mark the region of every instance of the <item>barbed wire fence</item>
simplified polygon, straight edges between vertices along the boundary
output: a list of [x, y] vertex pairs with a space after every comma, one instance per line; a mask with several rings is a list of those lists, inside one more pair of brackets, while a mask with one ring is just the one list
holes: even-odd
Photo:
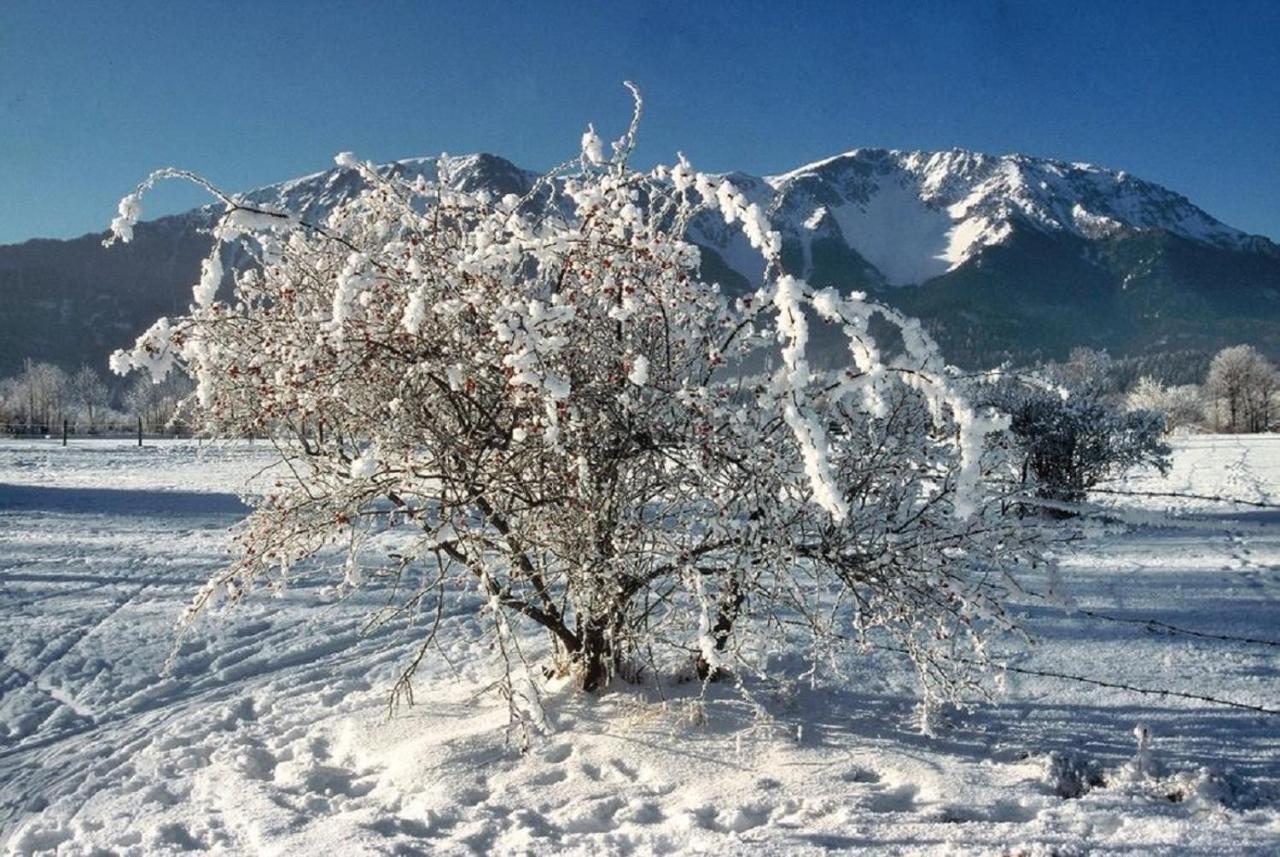
[[[1115, 689], [1142, 695], [1184, 699], [1280, 717], [1280, 708], [1200, 693], [1163, 688], [1137, 686], [1130, 683], [1005, 663], [1000, 666], [1005, 672]], [[1116, 616], [1102, 611], [1071, 606], [1062, 608], [1064, 615], [1083, 617], [1097, 623], [1111, 623], [1141, 628], [1150, 633], [1186, 637], [1215, 642], [1280, 649], [1280, 639], [1222, 633], [1182, 626], [1149, 616], [1137, 617]], [[1256, 510], [1280, 510], [1280, 504], [1269, 499], [1250, 500], [1219, 494], [1205, 494], [1186, 491], [1158, 491], [1100, 487], [1091, 489], [1091, 493], [1114, 497], [1181, 500], [1224, 504], [1236, 509], [1243, 515], [1256, 514]], [[1200, 510], [1187, 510], [1181, 513], [1166, 509], [1156, 516], [1144, 515], [1131, 519], [1120, 509], [1101, 505], [1081, 504], [1078, 512], [1084, 516], [1108, 518], [1137, 527], [1169, 525], [1180, 528], [1209, 525], [1229, 533], [1224, 521], [1212, 521], [1199, 516]], [[1028, 592], [1048, 603], [1060, 606], [1042, 593]]]

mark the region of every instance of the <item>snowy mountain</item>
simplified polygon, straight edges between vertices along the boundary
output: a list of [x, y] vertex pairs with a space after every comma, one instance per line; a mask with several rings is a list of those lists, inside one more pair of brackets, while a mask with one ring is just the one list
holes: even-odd
[[818, 237], [837, 237], [874, 266], [889, 286], [918, 284], [956, 269], [986, 247], [1007, 241], [1016, 222], [1042, 231], [1093, 240], [1132, 230], [1160, 230], [1187, 239], [1233, 250], [1251, 245], [1250, 237], [1213, 219], [1182, 196], [1123, 172], [1020, 155], [992, 156], [956, 149], [948, 152], [906, 152], [878, 149], [859, 149], [766, 179], [784, 231], [807, 246]]
[[[1110, 348], [1116, 353], [1210, 348], [1244, 340], [1274, 351], [1280, 348], [1280, 247], [1264, 237], [1248, 235], [1214, 219], [1183, 196], [1124, 172], [1021, 155], [992, 156], [960, 150], [933, 152], [858, 149], [775, 176], [726, 175], [768, 212], [784, 239], [784, 265], [816, 284], [862, 289], [921, 317], [942, 343], [950, 359], [968, 367], [1057, 356], [1078, 343]], [[7, 374], [26, 355], [69, 364], [102, 360], [155, 316], [182, 311], [208, 238], [200, 233], [215, 212], [210, 207], [140, 225], [136, 243], [103, 251], [96, 234], [69, 241], [34, 241], [0, 248], [0, 289], [10, 310], [0, 322], [0, 374]], [[451, 184], [470, 190], [486, 188], [498, 196], [527, 191], [537, 176], [493, 154], [409, 159], [385, 165], [388, 172], [409, 179], [445, 168]], [[318, 219], [362, 187], [353, 170], [336, 168], [248, 192], [246, 198]], [[742, 236], [708, 216], [694, 224], [692, 238], [703, 247], [703, 274], [730, 289], [747, 288], [763, 267]]]
[[[385, 164], [382, 170], [386, 174], [410, 182], [420, 176], [434, 180], [444, 174], [452, 187], [469, 192], [486, 189], [500, 197], [509, 193], [523, 194], [531, 187], [539, 174], [520, 169], [503, 158], [483, 153], [458, 157], [445, 156], [412, 158]], [[242, 195], [246, 200], [294, 213], [311, 222], [320, 222], [334, 207], [358, 194], [365, 186], [355, 169], [335, 168], [328, 170], [250, 191]]]

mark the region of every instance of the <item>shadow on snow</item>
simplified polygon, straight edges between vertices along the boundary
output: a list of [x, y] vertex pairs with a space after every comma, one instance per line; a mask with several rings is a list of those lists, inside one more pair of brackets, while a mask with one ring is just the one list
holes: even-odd
[[101, 488], [80, 488], [16, 485], [0, 482], [0, 512], [50, 512], [80, 514], [108, 514], [128, 516], [165, 516], [180, 517], [214, 515], [245, 515], [250, 508], [235, 495], [222, 493]]

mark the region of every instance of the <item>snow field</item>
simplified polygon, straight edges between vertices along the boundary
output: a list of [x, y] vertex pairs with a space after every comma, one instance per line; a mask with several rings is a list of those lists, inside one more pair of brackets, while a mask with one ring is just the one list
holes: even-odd
[[[228, 527], [244, 513], [234, 495], [271, 460], [268, 446], [236, 444], [203, 451], [190, 443], [56, 443], [0, 442], [0, 846], [12, 853], [446, 854], [867, 853], [894, 854], [1270, 854], [1280, 850], [1280, 718], [1243, 710], [1013, 673], [997, 703], [953, 712], [932, 737], [914, 729], [914, 681], [908, 667], [889, 654], [848, 658], [845, 682], [748, 681], [743, 689], [664, 680], [584, 699], [555, 684], [542, 688], [551, 735], [529, 737], [508, 728], [507, 704], [492, 689], [499, 671], [490, 636], [463, 596], [451, 602], [440, 642], [415, 682], [416, 705], [388, 714], [386, 694], [417, 639], [401, 622], [364, 631], [365, 618], [381, 603], [376, 589], [343, 601], [304, 579], [278, 597], [259, 596], [176, 639], [173, 623], [191, 593], [224, 558]], [[1236, 637], [1280, 639], [1280, 512], [1216, 502], [1098, 496], [1163, 523], [1135, 529], [1099, 525], [1065, 561], [1062, 582], [1081, 608], [1124, 621], [1104, 621], [1027, 598], [1018, 606], [1038, 643], [1014, 665], [1280, 708], [1280, 648], [1149, 630], [1145, 619]], [[1280, 438], [1180, 438], [1171, 474], [1131, 479], [1126, 488], [1280, 501]], [[777, 651], [777, 663], [803, 673], [803, 652]], [[1151, 750], [1140, 758], [1133, 731], [1140, 723], [1151, 731]], [[1176, 506], [1177, 522], [1156, 517]]]

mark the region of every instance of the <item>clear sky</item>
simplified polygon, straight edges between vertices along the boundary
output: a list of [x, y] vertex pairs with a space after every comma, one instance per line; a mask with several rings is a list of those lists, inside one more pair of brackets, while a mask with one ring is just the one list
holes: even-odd
[[[1280, 240], [1280, 2], [937, 2], [574, 2], [142, 2], [45, 2], [2, 0], [0, 12], [0, 242], [71, 236], [106, 227], [117, 199], [152, 168], [171, 165], [190, 168], [235, 191], [325, 169], [342, 149], [379, 161], [442, 152], [491, 151], [536, 170], [573, 156], [586, 121], [615, 136], [630, 116], [624, 77], [645, 91], [647, 112], [636, 161], [643, 167], [685, 151], [700, 169], [773, 173], [859, 146], [1016, 151], [1125, 169], [1179, 191], [1230, 225]], [[205, 201], [192, 192], [167, 190], [145, 210], [152, 217]]]

